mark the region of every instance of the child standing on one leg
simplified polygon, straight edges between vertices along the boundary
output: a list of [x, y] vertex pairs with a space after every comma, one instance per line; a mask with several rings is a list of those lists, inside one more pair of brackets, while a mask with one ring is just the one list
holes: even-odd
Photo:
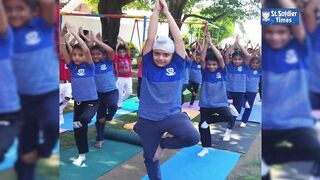
[[[263, 175], [263, 179], [270, 179], [268, 172], [269, 166], [283, 164], [288, 162], [301, 161], [314, 161], [316, 165], [312, 174], [319, 179], [320, 175], [320, 144], [314, 130], [314, 121], [311, 116], [311, 107], [308, 95], [307, 73], [310, 54], [309, 48], [311, 48], [308, 37], [306, 35], [304, 24], [301, 17], [298, 25], [294, 26], [274, 25], [264, 26], [262, 30], [262, 47], [263, 51], [262, 58], [262, 85], [263, 89], [262, 118], [262, 156], [265, 170]], [[265, 8], [297, 8], [293, 0], [279, 0], [277, 1], [265, 1]], [[278, 146], [285, 143], [291, 146]]]
[[118, 106], [120, 109], [122, 105], [122, 102], [128, 98], [132, 93], [132, 68], [130, 56], [130, 49], [128, 45], [124, 40], [119, 37], [118, 36], [118, 40], [122, 43], [117, 47], [117, 53], [114, 60], [117, 76], [117, 86], [119, 91], [119, 95]]
[[[58, 103], [59, 95], [59, 85], [58, 78], [59, 61], [57, 57], [55, 41], [55, 22], [56, 4], [54, 0], [41, 0], [37, 1], [23, 0], [3, 0], [10, 26], [13, 28], [14, 38], [14, 45], [13, 68], [16, 77], [21, 104], [22, 116], [24, 123], [19, 136], [18, 153], [18, 158], [15, 164], [15, 168], [18, 179], [26, 179], [30, 180], [34, 179], [36, 170], [36, 164], [39, 158], [47, 158], [51, 156], [52, 151], [56, 145], [59, 135], [59, 115]], [[40, 142], [40, 137], [44, 141]]]
[[[208, 32], [206, 39], [206, 43], [202, 53], [201, 59], [202, 75], [203, 80], [202, 82], [200, 98], [199, 107], [200, 105], [200, 115], [201, 117], [199, 125], [199, 129], [201, 137], [201, 143], [203, 148], [198, 154], [198, 156], [202, 157], [208, 153], [208, 148], [211, 147], [211, 139], [210, 128], [209, 124], [218, 122], [219, 121], [224, 121], [228, 122], [227, 130], [229, 135], [231, 133], [234, 121], [229, 106], [226, 91], [226, 73], [225, 64], [222, 56], [217, 48], [213, 44], [211, 40], [210, 34]], [[213, 52], [207, 55], [207, 49], [208, 45], [212, 48]]]
[[194, 50], [193, 55], [194, 59], [193, 57], [191, 64], [190, 62], [189, 82], [188, 89], [191, 93], [191, 96], [190, 107], [192, 107], [196, 98], [202, 79], [201, 72], [201, 67], [200, 63], [201, 53], [200, 54], [201, 49], [201, 47], [198, 51], [198, 49]]
[[[177, 149], [195, 145], [199, 140], [199, 133], [193, 126], [189, 118], [186, 114], [181, 112], [181, 94], [183, 74], [185, 66], [185, 56], [186, 54], [183, 40], [182, 40], [179, 29], [175, 21], [169, 12], [167, 4], [164, 0], [157, 0], [150, 22], [148, 32], [148, 37], [143, 52], [143, 75], [141, 87], [141, 99], [138, 112], [139, 118], [134, 127], [134, 131], [140, 136], [144, 152], [145, 163], [148, 174], [150, 180], [161, 180], [160, 165], [160, 159], [164, 152], [164, 149]], [[168, 37], [161, 36], [156, 39], [159, 15], [160, 11], [166, 16], [174, 42]], [[162, 138], [165, 132], [170, 133], [173, 137]]]
[[[95, 78], [95, 67], [89, 49], [85, 43], [78, 35], [74, 27], [73, 27], [66, 23], [60, 36], [60, 51], [67, 64], [68, 67], [71, 73], [72, 91], [72, 95], [75, 102], [74, 107], [74, 115], [73, 119], [74, 131], [75, 140], [77, 145], [79, 156], [76, 160], [73, 161], [73, 164], [77, 166], [85, 166], [84, 162], [85, 160], [85, 154], [89, 152], [87, 135], [88, 125], [95, 114], [98, 106], [98, 100], [96, 86], [94, 76]], [[65, 39], [65, 35], [69, 31], [77, 40], [79, 44], [74, 45], [70, 55], [68, 53], [66, 47]]]
[[95, 124], [97, 131], [96, 143], [93, 145], [98, 148], [102, 148], [104, 137], [105, 121], [112, 121], [113, 117], [117, 110], [117, 106], [119, 94], [117, 89], [114, 75], [113, 70], [113, 58], [114, 56], [112, 48], [106, 44], [102, 42], [102, 38], [100, 34], [97, 34], [97, 36], [93, 36], [94, 41], [96, 44], [91, 47], [91, 53], [95, 66], [95, 79], [97, 90], [99, 102], [99, 106], [97, 112], [97, 119]]
[[20, 113], [20, 103], [18, 94], [17, 89], [16, 79], [13, 71], [12, 62], [12, 56], [14, 35], [11, 27], [9, 26], [2, 0], [0, 0], [0, 100], [0, 135], [1, 139], [0, 148], [0, 164], [4, 161], [6, 153], [13, 143], [15, 139], [19, 132], [22, 121]]
[[[240, 45], [239, 41], [239, 37], [238, 34], [234, 43], [227, 51], [227, 53], [225, 61], [227, 65], [227, 91], [229, 98], [233, 100], [233, 104], [236, 110], [239, 114], [241, 113], [241, 109], [245, 102], [245, 98], [244, 98], [246, 90], [246, 65], [250, 56], [244, 48]], [[231, 62], [230, 59], [230, 53], [234, 50], [237, 45], [241, 49], [233, 52], [231, 58], [232, 56]], [[227, 132], [225, 135], [226, 141], [228, 138], [229, 140]], [[235, 115], [234, 120], [236, 120], [237, 116], [236, 117]]]
[[246, 107], [244, 113], [242, 117], [242, 122], [240, 125], [240, 127], [246, 127], [246, 123], [248, 122], [253, 106], [254, 102], [258, 89], [259, 82], [261, 74], [261, 61], [259, 57], [255, 57], [251, 58], [249, 66], [247, 68], [247, 72], [246, 70], [247, 75], [246, 82], [246, 88], [245, 99], [247, 103], [248, 101], [249, 107]]

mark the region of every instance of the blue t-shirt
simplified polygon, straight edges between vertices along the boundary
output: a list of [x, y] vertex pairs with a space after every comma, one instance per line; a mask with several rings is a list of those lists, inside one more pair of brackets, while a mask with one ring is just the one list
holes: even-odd
[[11, 28], [8, 28], [7, 33], [5, 36], [0, 34], [0, 114], [7, 113], [9, 113], [17, 111], [20, 109], [20, 104], [17, 89], [16, 79], [14, 75], [12, 64], [13, 46], [14, 36]]
[[14, 34], [15, 38], [14, 49], [13, 64], [15, 74], [17, 78], [18, 85], [18, 89], [19, 93], [27, 95], [38, 95], [49, 92], [55, 90], [59, 88], [59, 63], [56, 51], [56, 48], [54, 36], [55, 30], [53, 25], [49, 25], [45, 20], [37, 16], [32, 19], [27, 25], [21, 28], [14, 29]]
[[113, 68], [113, 63], [109, 60], [106, 58], [103, 59], [97, 63], [95, 63], [95, 81], [98, 93], [99, 92], [109, 92], [114, 90], [117, 89], [114, 75]]
[[246, 66], [243, 64], [239, 66], [235, 66], [232, 61], [226, 66], [227, 68], [227, 91], [234, 92], [246, 92]]
[[257, 70], [253, 69], [249, 66], [247, 66], [246, 71], [247, 75], [246, 80], [246, 91], [249, 92], [255, 92], [255, 94], [258, 90], [258, 87], [261, 74], [261, 70], [259, 69]]
[[176, 53], [173, 54], [173, 58], [170, 64], [169, 64], [164, 67], [157, 67], [153, 60], [153, 56], [152, 51], [143, 56], [142, 61], [143, 65], [140, 101], [138, 115], [143, 118], [154, 121], [158, 121], [163, 120], [174, 114], [181, 112], [181, 96], [183, 73], [185, 66], [185, 60], [180, 56]]
[[189, 80], [190, 68], [192, 61], [185, 61], [185, 65], [186, 63], [184, 71], [183, 75], [184, 73], [183, 80], [183, 84], [187, 84], [185, 85], [189, 84]]
[[310, 74], [309, 80], [310, 78], [309, 85], [309, 89], [313, 92], [315, 92], [320, 93], [320, 24], [319, 22], [316, 28], [316, 29], [311, 36], [312, 38], [312, 53], [310, 65]]
[[192, 61], [190, 67], [190, 75], [189, 79], [194, 82], [197, 83], [199, 83], [199, 85], [202, 81], [201, 66], [202, 65], [196, 62], [197, 61]]
[[293, 39], [283, 48], [278, 50], [272, 49], [263, 39], [262, 44], [263, 51], [262, 58], [262, 80], [263, 100], [262, 109], [263, 107], [262, 116], [262, 129], [289, 129], [303, 127], [313, 127], [314, 123], [310, 116], [311, 110], [308, 94], [307, 77], [306, 79], [307, 63], [309, 54], [308, 49], [309, 43], [307, 39], [307, 45], [301, 44], [297, 39]]
[[77, 66], [72, 60], [68, 65], [67, 65], [70, 71], [71, 77], [72, 95], [74, 100], [77, 101], [83, 101], [96, 100], [97, 98], [97, 91], [94, 77], [95, 75], [95, 67], [93, 64], [91, 65], [84, 63]]
[[228, 101], [226, 91], [226, 69], [218, 68], [216, 71], [212, 72], [206, 69], [202, 70], [202, 77], [203, 79], [201, 89], [200, 99], [199, 106], [202, 107], [209, 108], [228, 107]]

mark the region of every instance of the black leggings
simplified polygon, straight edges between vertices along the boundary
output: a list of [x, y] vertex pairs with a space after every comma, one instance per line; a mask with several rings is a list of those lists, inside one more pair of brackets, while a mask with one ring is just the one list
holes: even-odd
[[316, 132], [311, 128], [294, 128], [296, 129], [282, 130], [262, 130], [262, 157], [267, 165], [279, 164], [283, 164], [288, 162], [297, 161], [313, 161], [319, 164], [320, 162], [320, 144], [317, 138]]
[[[73, 118], [74, 126], [74, 135], [75, 139], [78, 149], [79, 154], [81, 154], [89, 152], [87, 135], [88, 125], [91, 121], [95, 114], [98, 108], [98, 100], [91, 100], [93, 101], [89, 101], [79, 102], [75, 101], [74, 106], [74, 120]], [[81, 127], [77, 127], [75, 122], [79, 122], [81, 123]]]
[[193, 104], [196, 98], [197, 92], [198, 94], [199, 86], [201, 84], [191, 81], [189, 81], [189, 84], [187, 88], [191, 93], [191, 98], [190, 105], [194, 105]]
[[198, 126], [201, 137], [201, 142], [203, 147], [211, 147], [211, 138], [210, 127], [209, 127], [205, 129], [201, 128], [201, 124], [205, 121], [209, 124], [213, 124], [219, 122], [228, 122], [228, 129], [232, 129], [232, 128], [234, 125], [234, 119], [230, 111], [229, 107], [221, 107], [219, 108], [200, 108], [200, 114], [201, 118], [200, 121], [199, 126]]

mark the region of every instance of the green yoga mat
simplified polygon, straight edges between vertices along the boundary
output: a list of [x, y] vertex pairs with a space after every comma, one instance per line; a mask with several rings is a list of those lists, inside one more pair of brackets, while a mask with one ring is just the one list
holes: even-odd
[[122, 103], [122, 109], [127, 110], [133, 111], [137, 111], [139, 107], [139, 102], [135, 102], [138, 100], [138, 97], [133, 97], [131, 98], [130, 98], [126, 100]]
[[72, 164], [72, 160], [78, 157], [78, 152], [76, 147], [60, 152], [60, 179], [67, 180], [82, 180], [95, 179], [120, 165], [134, 156], [138, 153], [142, 151], [141, 147], [126, 143], [109, 140], [105, 140], [104, 144], [102, 149], [97, 149], [92, 146], [95, 140], [91, 140], [89, 143], [90, 150], [86, 157], [86, 163], [87, 167], [77, 167]]
[[105, 133], [105, 137], [103, 138], [113, 140], [121, 142], [125, 142], [131, 144], [139, 146], [141, 146], [141, 141], [139, 136], [133, 132], [132, 132], [121, 130], [108, 129]]

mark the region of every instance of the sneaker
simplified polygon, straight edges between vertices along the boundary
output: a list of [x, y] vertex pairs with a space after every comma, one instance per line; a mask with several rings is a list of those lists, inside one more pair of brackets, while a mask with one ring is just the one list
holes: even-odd
[[231, 114], [234, 116], [238, 116], [239, 114], [235, 107], [231, 104], [229, 106]]
[[261, 170], [262, 180], [270, 180], [270, 167], [263, 161], [265, 160], [262, 160], [261, 165]]
[[87, 165], [84, 164], [85, 158], [85, 156], [78, 155], [80, 156], [75, 160], [72, 162], [75, 166], [81, 167], [85, 167]]
[[246, 101], [245, 106], [246, 109], [250, 109], [250, 105], [249, 105], [248, 101]]
[[240, 127], [246, 127], [246, 123], [242, 122], [241, 121]]
[[205, 120], [201, 125], [200, 127], [204, 129], [207, 129], [209, 126]]
[[209, 151], [208, 148], [203, 148], [198, 154], [197, 152], [197, 156], [202, 157], [204, 157], [207, 153], [208, 155]]
[[230, 137], [232, 129], [231, 131], [231, 129], [227, 129], [225, 135], [224, 133], [223, 141], [230, 141]]

